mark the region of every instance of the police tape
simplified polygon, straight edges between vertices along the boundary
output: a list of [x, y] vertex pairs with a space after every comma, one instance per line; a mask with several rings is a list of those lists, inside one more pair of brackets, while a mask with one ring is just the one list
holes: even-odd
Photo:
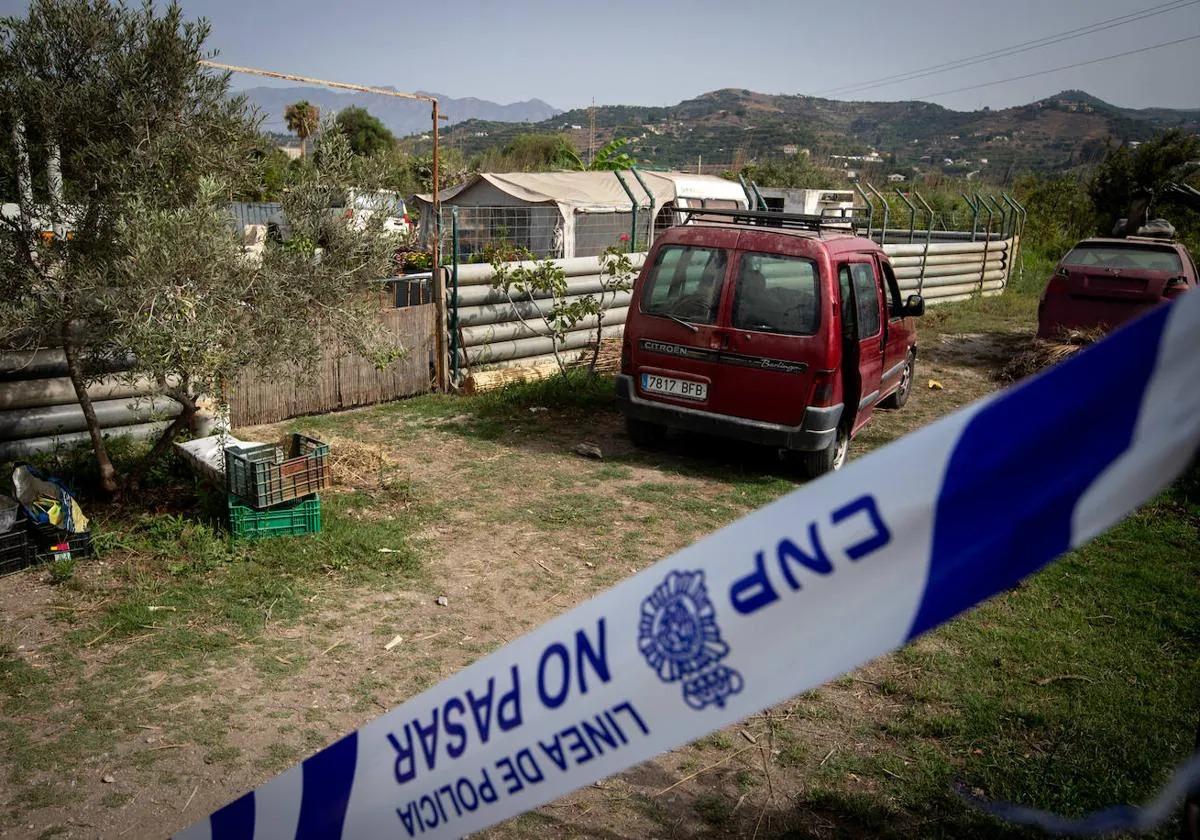
[[178, 835], [182, 838], [459, 837], [512, 817], [796, 695], [879, 656], [1011, 586], [1060, 554], [1095, 537], [1167, 485], [1186, 467], [1200, 445], [1200, 292], [1157, 308], [1067, 361], [1025, 382], [984, 399], [775, 501], [565, 613], [383, 715]]

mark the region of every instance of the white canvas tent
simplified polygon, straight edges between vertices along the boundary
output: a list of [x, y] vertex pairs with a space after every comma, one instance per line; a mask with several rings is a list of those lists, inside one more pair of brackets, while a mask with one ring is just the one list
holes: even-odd
[[[442, 205], [460, 207], [460, 236], [477, 241], [498, 236], [498, 230], [540, 256], [557, 257], [594, 256], [633, 228], [632, 200], [615, 172], [545, 172], [537, 173], [479, 173], [461, 185], [441, 191]], [[673, 208], [702, 206], [747, 207], [745, 196], [738, 184], [715, 177], [674, 172], [639, 171], [644, 188], [632, 172], [620, 173], [638, 204], [638, 243], [644, 245], [649, 239], [652, 224], [659, 227], [675, 223]], [[412, 205], [420, 210], [420, 238], [426, 244], [432, 236], [432, 195], [413, 195]]]

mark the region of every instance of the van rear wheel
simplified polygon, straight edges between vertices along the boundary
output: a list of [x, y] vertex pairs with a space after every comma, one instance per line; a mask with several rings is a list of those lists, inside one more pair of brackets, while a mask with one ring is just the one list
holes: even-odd
[[658, 424], [626, 417], [626, 427], [627, 433], [632, 443], [639, 448], [651, 449], [659, 447], [665, 442], [667, 431], [665, 427]]
[[838, 428], [835, 438], [825, 449], [813, 452], [801, 453], [800, 464], [805, 477], [811, 480], [819, 477], [827, 473], [839, 470], [843, 466], [847, 459], [849, 440], [849, 430], [843, 425]]

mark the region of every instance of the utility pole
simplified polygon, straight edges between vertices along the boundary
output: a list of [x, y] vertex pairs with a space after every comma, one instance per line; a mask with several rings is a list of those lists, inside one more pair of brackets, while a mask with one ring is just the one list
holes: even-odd
[[588, 165], [591, 166], [594, 159], [596, 121], [595, 104], [595, 100], [593, 96], [590, 108], [588, 109], [589, 121]]

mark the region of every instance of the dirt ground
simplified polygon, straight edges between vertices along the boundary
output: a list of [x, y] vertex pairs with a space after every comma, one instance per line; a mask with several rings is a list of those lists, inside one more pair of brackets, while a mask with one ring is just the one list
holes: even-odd
[[[184, 827], [333, 740], [578, 602], [791, 487], [796, 479], [768, 453], [686, 437], [657, 454], [633, 451], [614, 412], [597, 413], [581, 424], [561, 425], [548, 411], [478, 435], [461, 416], [429, 415], [397, 404], [287, 425], [361, 445], [360, 456], [346, 459], [337, 515], [366, 523], [400, 514], [370, 494], [382, 470], [401, 477], [428, 514], [415, 535], [421, 572], [350, 587], [333, 571], [313, 585], [304, 614], [275, 618], [271, 604], [251, 605], [265, 614], [260, 635], [229, 640], [233, 654], [199, 660], [180, 672], [166, 660], [141, 655], [114, 680], [111, 672], [134, 650], [152, 649], [164, 625], [153, 619], [137, 637], [83, 639], [64, 652], [63, 637], [105, 606], [138, 566], [119, 546], [77, 569], [80, 585], [65, 589], [35, 570], [0, 579], [0, 639], [27, 668], [33, 693], [38, 673], [55, 674], [53, 702], [10, 717], [5, 734], [24, 739], [20, 774], [15, 741], [0, 754], [19, 783], [0, 786], [0, 837], [154, 837]], [[846, 829], [815, 804], [796, 809], [815, 776], [835, 771], [842, 756], [887, 748], [886, 722], [901, 709], [881, 688], [905, 666], [887, 657], [848, 677], [488, 831], [492, 837], [553, 837], [847, 836]], [[994, 371], [1023, 336], [944, 336], [922, 350], [915, 393], [905, 410], [880, 413], [852, 447], [852, 458], [996, 388]], [[585, 439], [602, 448], [604, 461], [582, 460], [571, 448]], [[90, 716], [99, 724], [70, 745], [71, 729]], [[36, 760], [42, 743], [57, 756], [49, 767]], [[282, 428], [247, 431], [262, 440], [276, 437]], [[185, 621], [164, 607], [161, 620]], [[112, 725], [108, 738], [93, 732]], [[400, 548], [380, 543], [381, 554]]]

